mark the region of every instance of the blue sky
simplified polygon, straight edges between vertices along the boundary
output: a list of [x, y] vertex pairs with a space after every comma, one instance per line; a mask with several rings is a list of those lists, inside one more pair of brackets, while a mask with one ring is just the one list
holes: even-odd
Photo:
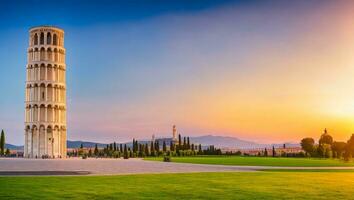
[[[133, 64], [132, 59], [136, 59], [136, 52], [138, 56], [149, 57], [149, 52], [143, 46], [151, 45], [163, 35], [158, 32], [159, 26], [147, 21], [150, 25], [144, 26], [145, 21], [162, 16], [172, 14], [187, 14], [215, 8], [229, 2], [223, 1], [108, 1], [47, 1], [35, 0], [33, 1], [1, 1], [0, 6], [0, 44], [0, 54], [1, 64], [0, 73], [2, 77], [0, 81], [0, 89], [2, 96], [0, 100], [0, 127], [6, 130], [10, 142], [17, 144], [22, 144], [23, 99], [24, 95], [23, 88], [25, 80], [26, 49], [28, 42], [28, 31], [30, 27], [41, 25], [53, 25], [63, 28], [66, 33], [66, 47], [68, 51], [67, 59], [68, 71], [68, 96], [69, 111], [74, 99], [81, 100], [87, 98], [93, 99], [103, 95], [106, 100], [114, 92], [139, 98], [139, 94], [131, 92], [127, 85], [117, 84], [126, 82], [130, 77], [119, 77], [118, 81], [114, 77], [104, 78], [110, 75], [109, 71], [125, 73], [134, 73], [134, 67], [130, 68]], [[140, 88], [139, 82], [128, 82], [131, 87]], [[107, 59], [105, 49], [115, 52], [108, 53], [113, 59]], [[133, 24], [139, 24], [145, 27], [135, 28]], [[118, 29], [111, 33], [110, 29]], [[127, 32], [121, 30], [128, 28]]]
[[[326, 1], [210, 1], [206, 0], [178, 1], [1, 1], [0, 6], [0, 75], [0, 127], [6, 130], [9, 143], [23, 144], [24, 86], [25, 78], [26, 52], [29, 28], [38, 25], [54, 25], [65, 29], [65, 41], [67, 68], [68, 137], [73, 140], [87, 140], [104, 142], [148, 138], [153, 134], [163, 137], [170, 134], [172, 125], [176, 124], [181, 133], [187, 135], [201, 135], [205, 134], [226, 135], [263, 142], [297, 141], [304, 135], [321, 133], [323, 126], [336, 131], [344, 138], [352, 128], [348, 113], [338, 114], [338, 110], [351, 109], [352, 96], [344, 95], [351, 91], [350, 67], [352, 63], [349, 54], [351, 47], [347, 46], [351, 41], [351, 24], [340, 25], [351, 17], [349, 4]], [[322, 83], [335, 73], [331, 83], [342, 89], [328, 90], [329, 86]], [[333, 97], [341, 97], [341, 103], [334, 103]], [[329, 104], [331, 108], [326, 114], [321, 113]], [[318, 102], [324, 95], [329, 102]], [[338, 71], [331, 71], [334, 64]], [[299, 118], [305, 119], [297, 125]]]

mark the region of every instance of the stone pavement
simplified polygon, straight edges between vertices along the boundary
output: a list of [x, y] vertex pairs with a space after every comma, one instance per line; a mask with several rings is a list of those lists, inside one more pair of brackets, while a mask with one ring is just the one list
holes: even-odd
[[147, 161], [138, 158], [125, 160], [123, 159], [105, 159], [97, 158], [81, 159], [77, 158], [63, 159], [34, 159], [12, 158], [0, 158], [0, 175], [110, 175], [133, 174], [169, 173], [179, 173], [202, 172], [227, 172], [231, 171], [240, 172], [248, 172], [267, 169], [354, 169], [354, 167], [278, 167], [256, 166], [239, 166], [217, 165], [194, 164], [182, 163]]

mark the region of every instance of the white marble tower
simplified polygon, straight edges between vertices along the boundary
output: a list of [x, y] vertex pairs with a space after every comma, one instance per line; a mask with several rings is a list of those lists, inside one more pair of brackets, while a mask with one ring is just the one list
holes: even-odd
[[66, 68], [65, 59], [64, 36], [64, 31], [59, 28], [51, 26], [39, 26], [29, 29], [29, 47], [26, 52], [28, 56], [26, 69], [27, 73], [26, 80], [25, 105], [25, 134], [24, 157], [31, 158], [40, 158], [44, 157], [55, 158], [66, 158], [66, 81], [65, 74]]

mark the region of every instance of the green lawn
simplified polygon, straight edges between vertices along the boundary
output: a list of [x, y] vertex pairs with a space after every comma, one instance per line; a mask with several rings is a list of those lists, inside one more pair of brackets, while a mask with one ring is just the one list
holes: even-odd
[[[290, 158], [256, 157], [252, 157], [230, 156], [197, 156], [195, 157], [172, 157], [172, 162], [188, 163], [205, 164], [233, 165], [254, 166], [275, 166], [308, 167], [343, 166], [354, 166], [354, 162], [345, 162], [341, 160], [333, 159], [325, 159], [303, 158]], [[159, 157], [157, 158], [144, 158], [148, 160], [162, 161], [163, 158]]]
[[334, 199], [354, 199], [354, 173], [348, 172], [236, 172], [227, 172], [223, 173], [205, 173], [138, 175], [112, 176], [93, 176], [59, 177], [0, 177], [0, 199], [109, 199]]

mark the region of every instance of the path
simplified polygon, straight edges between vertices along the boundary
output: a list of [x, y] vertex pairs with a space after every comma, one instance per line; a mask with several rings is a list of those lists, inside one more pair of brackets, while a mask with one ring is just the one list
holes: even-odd
[[354, 169], [354, 167], [279, 167], [257, 166], [237, 166], [217, 165], [195, 164], [151, 161], [147, 161], [140, 159], [130, 159], [126, 160], [122, 159], [97, 159], [93, 158], [89, 159], [80, 159], [76, 158], [66, 159], [34, 159], [12, 158], [0, 158], [0, 175], [84, 175], [88, 174], [93, 175], [143, 174], [154, 173], [172, 173], [205, 172], [216, 172], [239, 171], [254, 171], [268, 169]]

